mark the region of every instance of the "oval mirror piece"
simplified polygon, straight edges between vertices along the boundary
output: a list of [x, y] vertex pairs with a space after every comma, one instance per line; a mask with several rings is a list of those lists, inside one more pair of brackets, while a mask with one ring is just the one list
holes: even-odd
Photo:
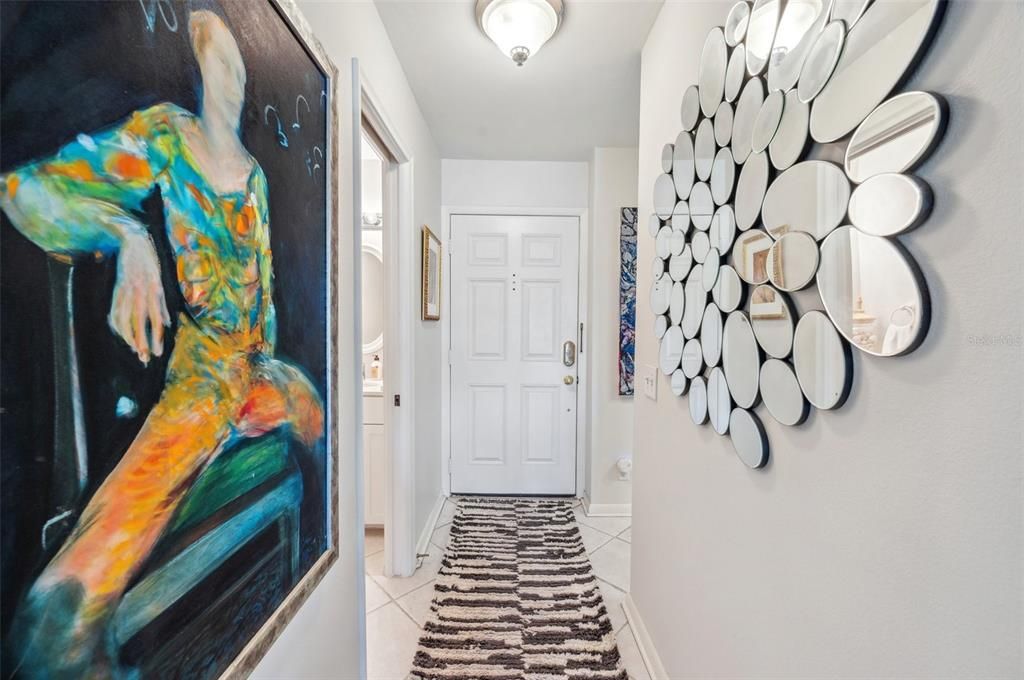
[[749, 320], [742, 311], [734, 311], [728, 315], [724, 325], [723, 337], [722, 362], [727, 382], [734, 401], [743, 408], [749, 408], [755, 405], [758, 395], [758, 386], [761, 358], [761, 353], [757, 343]]
[[700, 97], [697, 85], [691, 85], [685, 91], [682, 99], [681, 108], [681, 123], [683, 131], [691, 131], [696, 127], [700, 113]]
[[686, 393], [688, 385], [688, 381], [681, 369], [676, 369], [671, 376], [671, 390], [675, 396], [681, 396]]
[[850, 193], [850, 186], [845, 174], [837, 165], [824, 161], [806, 161], [797, 164], [782, 173], [775, 179], [765, 195], [761, 216], [766, 230], [776, 239], [788, 232], [797, 231], [808, 233], [817, 240], [821, 240], [840, 224], [846, 214]]
[[730, 421], [730, 437], [737, 455], [744, 464], [753, 469], [758, 469], [763, 467], [767, 464], [769, 456], [769, 443], [763, 425], [758, 417], [750, 411], [740, 408], [734, 408], [731, 414]]
[[767, 66], [771, 53], [772, 46], [774, 42], [782, 5], [781, 0], [755, 0], [748, 25], [747, 34], [745, 42], [747, 67], [748, 73], [753, 76], [759, 75]]
[[789, 91], [796, 85], [803, 65], [811, 48], [829, 17], [829, 9], [832, 0], [787, 0], [777, 31], [768, 68], [767, 84], [770, 91]]
[[713, 200], [716, 205], [723, 205], [727, 203], [732, 194], [735, 180], [735, 166], [730, 149], [726, 147], [719, 150], [714, 160], [710, 182], [710, 187]]
[[771, 91], [765, 99], [755, 119], [752, 135], [752, 152], [756, 153], [764, 151], [773, 139], [779, 126], [783, 113], [785, 97], [781, 91]]
[[689, 393], [689, 409], [692, 421], [697, 425], [701, 425], [707, 422], [708, 415], [707, 410], [707, 395], [706, 384], [703, 377], [695, 377], [691, 382]]
[[761, 368], [760, 381], [761, 396], [766, 408], [776, 421], [786, 426], [795, 426], [804, 422], [809, 414], [809, 406], [801, 390], [795, 374], [789, 363], [773, 358], [765, 361]]
[[754, 125], [764, 100], [764, 87], [762, 79], [754, 77], [747, 81], [737, 101], [734, 117], [731, 149], [736, 163], [743, 164], [751, 152]]
[[902, 0], [898, 2], [874, 2], [864, 13], [858, 22], [855, 30], [848, 33], [842, 54], [829, 81], [815, 99], [810, 118], [810, 133], [815, 140], [822, 143], [833, 142], [849, 134], [883, 101], [901, 80], [930, 36], [943, 4], [936, 0]]
[[654, 257], [652, 263], [652, 268], [653, 278], [656, 279], [663, 275], [665, 272], [665, 268], [666, 264], [664, 260], [656, 256]]
[[734, 311], [741, 305], [744, 291], [744, 286], [734, 268], [729, 265], [722, 265], [719, 270], [719, 275], [712, 293], [714, 301], [722, 312], [727, 313]]
[[849, 218], [852, 224], [864, 233], [879, 236], [895, 236], [918, 226], [927, 218], [932, 206], [931, 190], [923, 181], [911, 176], [892, 173], [885, 173], [871, 177], [853, 191], [849, 202]]
[[809, 103], [818, 95], [828, 82], [835, 70], [845, 45], [846, 29], [842, 21], [833, 21], [823, 29], [810, 49], [800, 75], [797, 90], [798, 98], [805, 103]]
[[673, 155], [674, 149], [674, 145], [670, 143], [667, 143], [663, 146], [661, 160], [661, 168], [663, 173], [670, 173], [672, 170]]
[[700, 342], [704, 363], [708, 366], [716, 366], [721, 359], [723, 326], [722, 315], [715, 303], [709, 303], [705, 309], [700, 332]]
[[832, 7], [831, 18], [834, 20], [841, 20], [849, 28], [853, 27], [873, 0], [835, 0]]
[[686, 377], [691, 379], [695, 378], [700, 374], [704, 367], [702, 349], [700, 341], [696, 339], [690, 339], [685, 343], [682, 356], [682, 369]]
[[656, 338], [660, 340], [664, 335], [667, 330], [669, 325], [668, 318], [664, 315], [658, 315], [655, 317], [654, 328], [654, 333]]
[[710, 239], [707, 233], [703, 232], [695, 232], [692, 238], [691, 244], [691, 248], [695, 261], [703, 264], [707, 258], [711, 248], [710, 243]]
[[838, 408], [847, 398], [852, 382], [852, 359], [848, 345], [843, 341], [827, 316], [816, 310], [807, 313], [798, 322], [794, 338], [793, 362], [797, 378], [802, 391], [812, 405], [823, 410]]
[[648, 232], [651, 237], [655, 237], [660, 230], [663, 225], [663, 223], [656, 214], [652, 214], [649, 218], [648, 225]]
[[711, 247], [708, 252], [702, 265], [702, 284], [706, 292], [710, 293], [712, 291], [717, 279], [720, 266], [720, 253], [716, 248]]
[[723, 435], [728, 432], [732, 404], [728, 385], [723, 370], [716, 366], [710, 370], [707, 383], [707, 392], [708, 414], [712, 427], [716, 433]]
[[671, 237], [672, 229], [667, 226], [663, 226], [659, 231], [655, 239], [655, 251], [657, 256], [663, 259], [668, 259], [670, 255]]
[[681, 232], [685, 235], [689, 230], [691, 224], [690, 219], [688, 203], [684, 200], [680, 200], [676, 205], [673, 211], [670, 221], [670, 225], [673, 231]]
[[724, 90], [724, 100], [731, 103], [735, 101], [740, 92], [746, 78], [745, 49], [743, 45], [739, 44], [733, 50], [728, 62]]
[[685, 300], [684, 293], [684, 287], [682, 282], [675, 282], [672, 287], [670, 295], [669, 320], [672, 325], [678, 325], [681, 321], [683, 314]]
[[681, 253], [686, 244], [686, 233], [679, 229], [671, 228], [670, 234], [669, 249], [670, 255], [677, 255]]
[[783, 109], [782, 118], [774, 137], [769, 146], [769, 155], [773, 166], [780, 171], [787, 169], [799, 160], [807, 146], [808, 135], [809, 105], [801, 101], [794, 90], [786, 94]]
[[728, 50], [722, 28], [714, 27], [707, 35], [701, 55], [699, 68], [698, 85], [700, 105], [702, 112], [709, 118], [713, 116], [722, 100], [728, 56]]
[[652, 312], [657, 315], [665, 314], [668, 310], [670, 302], [670, 297], [672, 282], [668, 276], [663, 276], [656, 278], [652, 284], [650, 302]]
[[867, 353], [878, 356], [894, 356], [910, 352], [920, 344], [928, 328], [930, 317], [929, 300], [923, 279], [916, 264], [894, 240], [865, 234], [850, 226], [844, 226], [833, 232], [821, 245], [821, 262], [817, 276], [817, 282], [822, 301], [837, 330], [854, 346]]
[[764, 284], [768, 279], [768, 254], [774, 242], [769, 235], [759, 229], [742, 232], [735, 241], [732, 252], [733, 266], [741, 279], [753, 285]]
[[702, 265], [697, 264], [691, 271], [684, 285], [685, 293], [685, 307], [681, 323], [682, 330], [686, 338], [693, 338], [698, 334], [703, 314], [707, 301], [707, 294], [702, 285]]
[[692, 254], [690, 246], [686, 245], [681, 253], [670, 258], [668, 265], [668, 272], [670, 277], [673, 282], [680, 282], [684, 281], [690, 270], [693, 263], [692, 258]]
[[682, 332], [678, 326], [670, 325], [664, 336], [661, 340], [659, 361], [661, 370], [664, 375], [669, 376], [680, 366], [684, 342]]
[[709, 118], [705, 118], [700, 123], [697, 130], [695, 140], [695, 167], [697, 178], [702, 181], [707, 181], [710, 176], [716, 152], [716, 148], [713, 121]]
[[[736, 188], [735, 211], [738, 229], [743, 230], [750, 229], [757, 221], [758, 217], [762, 214], [762, 204], [765, 200], [768, 187], [770, 169], [767, 154], [763, 152], [749, 155], [740, 173]], [[845, 181], [845, 175], [841, 178]]]
[[817, 243], [810, 235], [803, 232], [788, 232], [780, 237], [771, 248], [769, 255], [769, 281], [778, 289], [791, 292], [804, 288], [812, 281], [817, 270], [819, 259]]
[[913, 168], [930, 153], [939, 140], [945, 127], [945, 103], [936, 96], [926, 92], [908, 92], [889, 99], [869, 114], [853, 134], [846, 151], [845, 171], [853, 182], [860, 183], [875, 175], [883, 173], [902, 173]]
[[786, 358], [792, 352], [795, 313], [792, 303], [787, 296], [768, 285], [758, 285], [750, 294], [750, 317], [753, 331], [758, 343], [768, 356], [780, 359]]
[[726, 147], [731, 140], [733, 120], [733, 112], [732, 105], [727, 102], [723, 102], [719, 107], [714, 119], [714, 133], [716, 144], [720, 147]]
[[655, 180], [653, 195], [653, 202], [655, 213], [661, 220], [668, 220], [671, 216], [674, 207], [677, 201], [676, 193], [672, 175], [666, 174], [662, 174]]
[[690, 219], [694, 227], [701, 231], [706, 231], [709, 227], [715, 210], [715, 206], [711, 190], [708, 184], [703, 182], [696, 183], [691, 191], [689, 201]]
[[676, 196], [680, 199], [687, 199], [695, 178], [694, 141], [690, 132], [681, 132], [677, 137], [673, 149], [672, 176]]
[[727, 45], [731, 47], [740, 45], [746, 34], [750, 15], [750, 7], [747, 2], [741, 1], [733, 5], [728, 14], [725, 22], [724, 35]]
[[731, 251], [736, 232], [735, 217], [732, 208], [729, 204], [725, 204], [717, 209], [712, 219], [712, 222], [709, 228], [709, 237], [711, 242], [711, 246], [717, 248], [720, 254], [725, 254]]

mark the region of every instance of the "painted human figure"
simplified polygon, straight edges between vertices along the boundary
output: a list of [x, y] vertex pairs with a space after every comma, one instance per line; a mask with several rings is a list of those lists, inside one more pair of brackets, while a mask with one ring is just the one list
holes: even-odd
[[133, 212], [158, 187], [186, 311], [180, 316], [163, 392], [128, 451], [89, 501], [69, 538], [33, 585], [15, 620], [19, 672], [29, 678], [101, 677], [113, 674], [117, 665], [104, 648], [104, 630], [125, 589], [161, 537], [190, 485], [218, 454], [237, 441], [283, 428], [309, 446], [323, 436], [323, 410], [317, 391], [299, 370], [273, 358], [276, 340], [266, 177], [239, 140], [239, 124], [244, 98], [245, 72], [239, 49], [224, 21], [208, 10], [191, 13], [188, 32], [203, 78], [200, 116], [168, 103], [135, 112], [119, 125], [93, 135], [81, 134], [53, 157], [28, 164], [0, 178], [0, 205], [20, 232], [49, 253], [68, 256], [90, 253], [117, 256], [117, 276], [108, 324], [144, 362], [162, 354], [164, 327], [170, 325], [154, 244]]

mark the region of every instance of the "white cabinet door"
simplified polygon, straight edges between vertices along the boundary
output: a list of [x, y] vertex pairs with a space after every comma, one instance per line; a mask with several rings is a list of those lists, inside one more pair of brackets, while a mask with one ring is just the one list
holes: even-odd
[[384, 424], [364, 424], [363, 428], [364, 440], [364, 524], [369, 525], [376, 525], [383, 526], [385, 522], [385, 440]]
[[456, 493], [521, 494], [575, 494], [576, 469], [577, 366], [563, 363], [563, 350], [570, 342], [575, 355], [578, 329], [579, 221], [576, 217], [454, 215], [451, 224], [451, 369], [452, 391], [451, 432], [451, 489]]

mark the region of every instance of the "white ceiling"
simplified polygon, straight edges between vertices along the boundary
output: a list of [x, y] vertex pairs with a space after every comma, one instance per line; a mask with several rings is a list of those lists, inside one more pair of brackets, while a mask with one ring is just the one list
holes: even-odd
[[443, 158], [530, 160], [587, 160], [594, 146], [637, 146], [641, 49], [663, 0], [567, 0], [563, 23], [557, 34], [520, 69], [479, 30], [475, 17], [475, 0], [375, 0], [377, 8]]

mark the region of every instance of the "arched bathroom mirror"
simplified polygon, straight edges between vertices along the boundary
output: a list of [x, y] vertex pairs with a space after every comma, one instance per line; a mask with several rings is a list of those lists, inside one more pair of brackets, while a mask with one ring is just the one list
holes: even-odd
[[364, 237], [362, 248], [362, 354], [369, 354], [381, 351], [383, 347], [384, 313], [383, 296], [385, 282], [383, 256], [380, 246], [368, 240]]

